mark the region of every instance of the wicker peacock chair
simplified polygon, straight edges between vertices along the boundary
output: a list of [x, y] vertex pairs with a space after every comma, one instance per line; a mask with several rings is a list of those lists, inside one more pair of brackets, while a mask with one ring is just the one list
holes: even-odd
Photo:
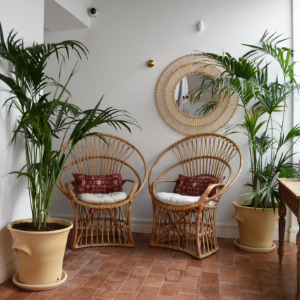
[[[132, 205], [134, 198], [138, 195], [145, 183], [147, 172], [147, 167], [144, 158], [138, 149], [130, 143], [119, 137], [107, 134], [100, 134], [97, 136], [87, 136], [82, 140], [78, 142], [70, 154], [68, 163], [57, 184], [59, 188], [67, 198], [71, 200], [74, 212], [74, 226], [72, 234], [71, 246], [73, 249], [85, 247], [98, 246], [118, 246], [133, 247], [134, 243], [132, 235], [130, 218]], [[70, 147], [70, 143], [64, 146], [66, 150]]]
[[170, 248], [184, 252], [196, 258], [201, 259], [218, 251], [218, 246], [216, 234], [216, 216], [218, 204], [222, 196], [232, 185], [237, 179], [241, 171], [242, 165], [242, 155], [238, 146], [230, 139], [221, 135], [210, 133], [212, 134], [199, 134], [187, 137], [168, 147], [155, 161], [150, 171], [148, 180], [149, 190], [152, 197], [153, 211], [153, 224], [150, 246]]

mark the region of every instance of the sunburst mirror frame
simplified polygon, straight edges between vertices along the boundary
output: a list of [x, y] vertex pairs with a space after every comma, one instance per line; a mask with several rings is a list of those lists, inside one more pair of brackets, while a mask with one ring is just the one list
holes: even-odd
[[203, 133], [208, 133], [215, 132], [225, 126], [233, 116], [237, 108], [239, 99], [237, 95], [233, 94], [229, 96], [220, 95], [218, 103], [212, 111], [203, 116], [191, 116], [183, 112], [176, 103], [175, 98], [175, 89], [179, 82], [186, 76], [193, 74], [204, 74], [216, 77], [220, 75], [224, 70], [214, 64], [201, 54], [196, 53], [183, 56], [177, 59], [165, 68], [158, 81], [156, 87], [155, 95], [157, 108], [163, 120], [172, 128], [178, 132], [188, 135]]

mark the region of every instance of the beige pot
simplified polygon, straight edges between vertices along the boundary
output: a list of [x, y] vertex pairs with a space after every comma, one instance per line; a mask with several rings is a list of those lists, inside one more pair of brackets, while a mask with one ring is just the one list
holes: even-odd
[[63, 261], [68, 235], [73, 225], [70, 221], [51, 218], [47, 222], [55, 222], [66, 225], [67, 227], [63, 229], [52, 231], [23, 231], [12, 228], [14, 224], [22, 222], [31, 222], [31, 219], [27, 219], [15, 221], [7, 225], [8, 230], [10, 231], [13, 239], [13, 244], [12, 248], [16, 254], [19, 272], [13, 276], [13, 282], [17, 285], [25, 289], [32, 290], [45, 290], [53, 288], [63, 283], [67, 277], [66, 273], [62, 269]]
[[235, 208], [235, 212], [232, 217], [238, 221], [239, 235], [239, 239], [235, 240], [235, 244], [241, 249], [251, 252], [270, 252], [275, 248], [275, 244], [273, 242], [273, 237], [276, 224], [279, 218], [278, 212], [278, 208], [275, 209], [275, 214], [272, 208], [264, 210], [260, 208], [255, 209], [251, 207], [243, 206], [245, 200], [233, 201], [233, 205]]

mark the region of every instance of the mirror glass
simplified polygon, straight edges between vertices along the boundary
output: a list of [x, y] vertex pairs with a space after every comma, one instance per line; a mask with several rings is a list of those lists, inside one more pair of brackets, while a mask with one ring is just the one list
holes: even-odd
[[[175, 100], [177, 105], [182, 112], [188, 115], [193, 116], [202, 116], [207, 114], [214, 109], [217, 104], [218, 100], [214, 99], [213, 101], [212, 96], [211, 89], [206, 91], [200, 98], [199, 101], [193, 101], [195, 97], [194, 93], [199, 85], [200, 85], [202, 81], [201, 74], [190, 74], [192, 75], [184, 76], [176, 86], [175, 91]], [[208, 108], [208, 104], [212, 104], [209, 106]]]
[[[198, 53], [180, 57], [167, 66], [161, 75], [156, 85], [155, 96], [157, 108], [162, 119], [173, 129], [186, 135], [215, 132], [227, 124], [234, 114], [238, 105], [239, 98], [235, 93], [228, 96], [220, 95], [218, 99], [214, 99], [212, 104], [211, 91], [208, 90], [205, 94], [201, 96], [199, 103], [190, 105], [190, 100], [196, 87], [201, 84], [201, 76], [206, 75], [213, 77], [219, 76], [224, 70], [217, 66], [214, 61]], [[210, 109], [203, 111], [203, 107]]]

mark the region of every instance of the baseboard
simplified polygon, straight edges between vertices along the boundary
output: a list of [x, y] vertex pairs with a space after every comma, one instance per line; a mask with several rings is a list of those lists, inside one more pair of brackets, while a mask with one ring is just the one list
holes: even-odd
[[[238, 238], [239, 234], [238, 228], [237, 224], [225, 224], [217, 223], [217, 237], [222, 238]], [[131, 224], [132, 232], [145, 233], [151, 233], [152, 229], [152, 218], [151, 220], [147, 219], [148, 220], [140, 219], [131, 219]], [[296, 240], [296, 236], [298, 232], [298, 229], [292, 228], [290, 229], [286, 229], [285, 232], [285, 241], [290, 242], [295, 242]], [[73, 216], [69, 215], [51, 215], [54, 217], [59, 218], [66, 219], [72, 222], [73, 220]], [[278, 233], [278, 229], [276, 226], [274, 233], [274, 240], [278, 242], [279, 231]]]
[[297, 235], [299, 231], [299, 230], [298, 226], [297, 228], [293, 227], [295, 228], [289, 228], [287, 234], [286, 232], [285, 236], [288, 236], [288, 241], [294, 243], [298, 242], [297, 241]]
[[239, 234], [238, 227], [237, 225], [227, 224], [218, 224], [217, 222], [217, 227], [216, 231], [217, 233], [217, 237], [222, 238], [238, 238]]
[[10, 258], [0, 264], [0, 283], [1, 283], [12, 277], [17, 271], [17, 264], [15, 255], [12, 255]]

